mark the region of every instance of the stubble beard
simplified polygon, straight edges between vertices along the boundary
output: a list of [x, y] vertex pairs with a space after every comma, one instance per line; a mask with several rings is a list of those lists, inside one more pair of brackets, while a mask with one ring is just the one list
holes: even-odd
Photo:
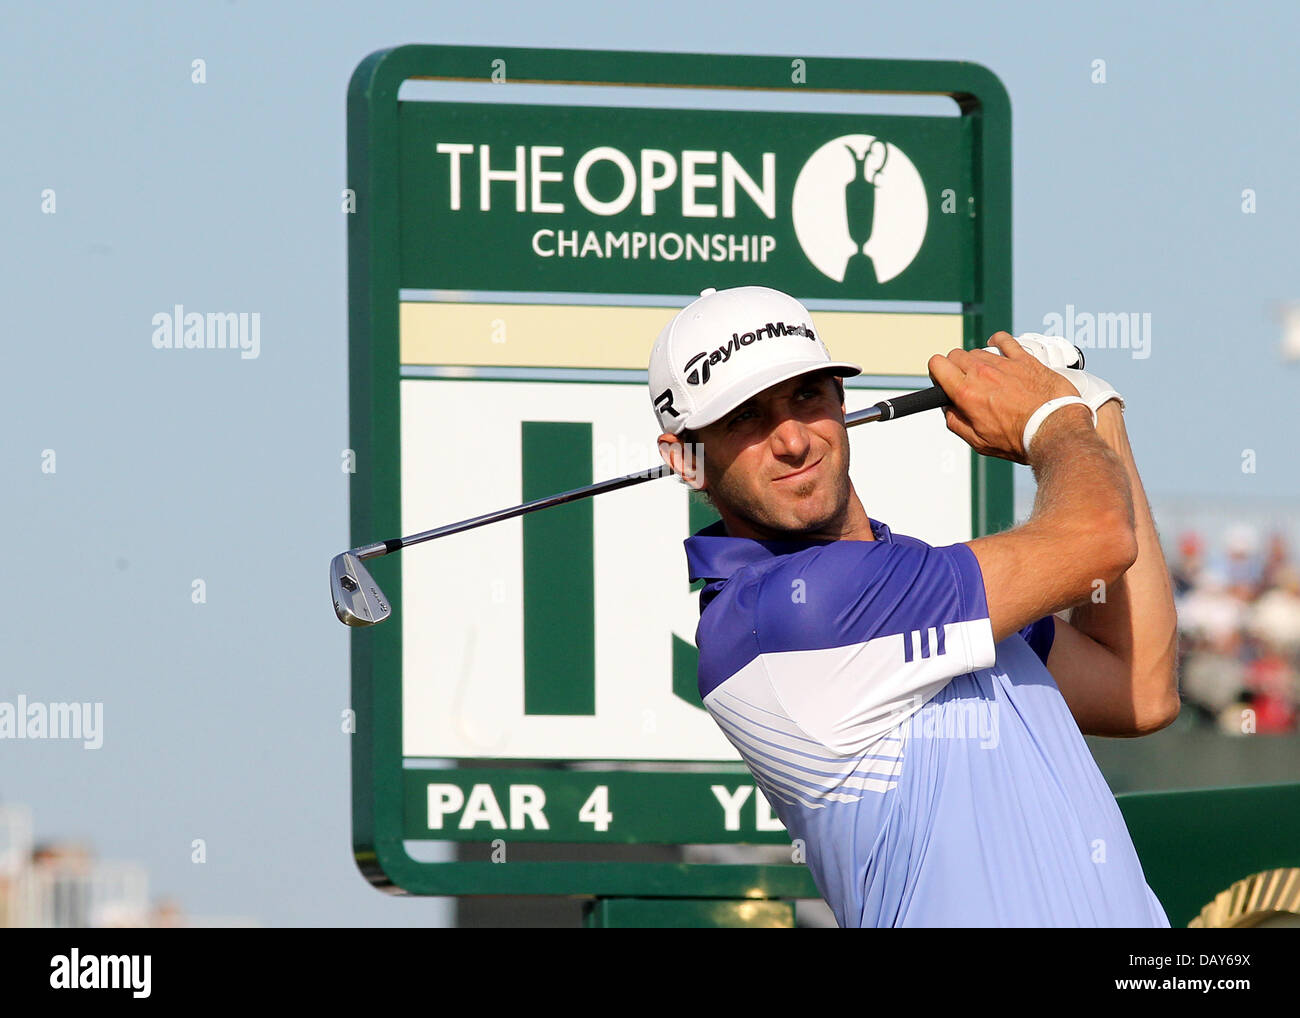
[[[827, 471], [818, 471], [822, 476], [799, 481], [789, 486], [785, 497], [780, 500], [768, 499], [729, 476], [709, 478], [709, 488], [714, 500], [756, 529], [775, 532], [772, 539], [796, 539], [804, 535], [823, 531], [847, 518], [851, 487], [849, 479], [846, 448], [843, 467], [832, 476], [826, 477]], [[832, 489], [831, 508], [813, 518], [802, 516], [794, 506], [814, 494], [819, 486]]]

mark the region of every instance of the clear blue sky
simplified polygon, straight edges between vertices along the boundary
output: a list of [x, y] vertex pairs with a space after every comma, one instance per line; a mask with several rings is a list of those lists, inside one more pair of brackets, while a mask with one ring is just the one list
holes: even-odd
[[[338, 204], [345, 177], [345, 91], [353, 67], [372, 50], [414, 42], [975, 60], [1000, 75], [1014, 103], [1015, 331], [1039, 331], [1048, 312], [1150, 312], [1151, 357], [1099, 351], [1088, 364], [1129, 398], [1128, 427], [1149, 489], [1158, 494], [1296, 495], [1298, 366], [1280, 362], [1274, 303], [1300, 297], [1296, 274], [1297, 7], [1289, 2], [1204, 5], [1099, 2], [1081, 6], [1033, 3], [680, 3], [616, 5], [583, 1], [558, 5], [397, 3], [26, 4], [11, 8], [0, 43], [0, 76], [8, 100], [0, 111], [4, 336], [7, 575], [3, 597], [6, 661], [0, 697], [104, 702], [105, 747], [93, 753], [63, 743], [0, 743], [0, 797], [31, 803], [41, 836], [87, 839], [102, 856], [144, 861], [155, 888], [193, 913], [253, 916], [268, 924], [431, 924], [439, 918], [435, 902], [385, 899], [360, 881], [349, 858], [349, 749], [338, 718], [348, 701], [348, 635], [324, 604], [327, 559], [348, 544], [347, 479], [338, 462], [347, 442], [346, 226]], [[152, 314], [176, 305], [261, 311], [261, 357], [156, 351], [150, 343]], [[206, 839], [208, 863], [190, 863], [192, 839]], [[206, 60], [207, 84], [190, 84], [193, 59]], [[1242, 189], [1256, 190], [1258, 212], [1242, 214]], [[207, 604], [190, 602], [194, 578], [207, 582]], [[40, 212], [45, 188], [57, 191], [57, 214]], [[1090, 82], [1093, 60], [1106, 60], [1107, 84]], [[1256, 450], [1257, 473], [1241, 473], [1244, 448]], [[56, 450], [57, 473], [41, 473], [44, 449]]]

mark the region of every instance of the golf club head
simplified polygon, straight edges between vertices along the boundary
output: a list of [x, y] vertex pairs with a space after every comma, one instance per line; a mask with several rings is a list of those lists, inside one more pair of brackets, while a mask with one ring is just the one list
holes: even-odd
[[330, 565], [330, 583], [335, 613], [344, 624], [355, 627], [371, 626], [387, 619], [391, 613], [391, 606], [382, 592], [356, 555], [351, 552], [345, 552], [334, 557]]

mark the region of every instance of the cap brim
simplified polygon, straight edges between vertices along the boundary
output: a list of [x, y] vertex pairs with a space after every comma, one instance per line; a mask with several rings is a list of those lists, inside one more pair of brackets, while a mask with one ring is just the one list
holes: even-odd
[[851, 377], [861, 373], [861, 367], [845, 362], [821, 361], [796, 365], [784, 364], [775, 366], [767, 372], [747, 376], [741, 384], [708, 401], [708, 406], [687, 417], [683, 424], [683, 430], [702, 428], [714, 423], [752, 397], [772, 386], [800, 375], [823, 371], [828, 371], [840, 377]]

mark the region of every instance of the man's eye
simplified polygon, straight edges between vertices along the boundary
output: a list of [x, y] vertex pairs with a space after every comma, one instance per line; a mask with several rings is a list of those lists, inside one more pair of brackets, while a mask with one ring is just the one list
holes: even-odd
[[752, 409], [745, 409], [737, 413], [730, 418], [729, 426], [734, 426], [754, 417], [756, 412]]

